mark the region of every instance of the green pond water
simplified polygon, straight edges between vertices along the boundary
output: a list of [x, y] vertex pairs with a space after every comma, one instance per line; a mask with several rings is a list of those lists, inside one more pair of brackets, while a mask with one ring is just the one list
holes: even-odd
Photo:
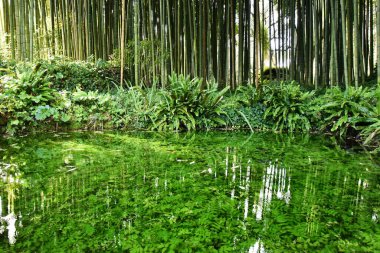
[[1, 139], [0, 144], [0, 252], [253, 252], [380, 252], [380, 159], [364, 152], [356, 152], [343, 150], [328, 139], [313, 136], [296, 137], [268, 134], [226, 133], [221, 132], [184, 134], [134, 133], [119, 133], [115, 132], [87, 133], [40, 134], [17, 138]]

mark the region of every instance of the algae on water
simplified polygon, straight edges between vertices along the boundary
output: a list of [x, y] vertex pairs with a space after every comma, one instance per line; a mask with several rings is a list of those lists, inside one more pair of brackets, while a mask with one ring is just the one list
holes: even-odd
[[23, 138], [2, 140], [0, 155], [3, 159], [3, 164], [14, 164], [18, 168], [12, 172], [18, 179], [0, 183], [1, 214], [14, 215], [14, 230], [7, 229], [18, 236], [16, 242], [7, 237], [4, 217], [2, 218], [3, 232], [0, 236], [1, 245], [7, 251], [67, 252], [106, 251], [140, 251], [211, 252], [215, 251], [238, 252], [285, 252], [346, 251], [375, 252], [380, 250], [380, 229], [378, 219], [380, 207], [380, 160], [366, 153], [357, 153], [341, 150], [328, 140], [314, 136], [298, 137], [283, 135], [209, 132], [192, 134], [134, 133], [107, 132], [103, 133], [80, 133], [36, 135]]

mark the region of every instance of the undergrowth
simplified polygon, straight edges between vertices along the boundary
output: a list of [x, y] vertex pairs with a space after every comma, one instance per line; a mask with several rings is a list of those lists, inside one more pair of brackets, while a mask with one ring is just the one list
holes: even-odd
[[[337, 87], [326, 89], [324, 93], [318, 95], [314, 92], [305, 92], [297, 82], [265, 82], [259, 90], [250, 85], [240, 86], [236, 91], [220, 90], [215, 82], [205, 82], [201, 79], [175, 74], [169, 75], [166, 88], [160, 88], [155, 82], [148, 87], [136, 86], [129, 84], [120, 85], [102, 72], [110, 66], [102, 62], [93, 63], [88, 66], [75, 63], [58, 63], [44, 61], [34, 65], [26, 64], [14, 65], [1, 69], [0, 80], [0, 130], [8, 134], [15, 134], [41, 128], [88, 129], [135, 129], [165, 131], [182, 131], [205, 130], [218, 128], [237, 129], [249, 129], [253, 132], [262, 129], [269, 129], [280, 132], [313, 132], [328, 133], [336, 136], [342, 140], [353, 139], [361, 144], [376, 150], [380, 143], [380, 88], [350, 88], [344, 91]], [[82, 76], [87, 71], [92, 74]]]

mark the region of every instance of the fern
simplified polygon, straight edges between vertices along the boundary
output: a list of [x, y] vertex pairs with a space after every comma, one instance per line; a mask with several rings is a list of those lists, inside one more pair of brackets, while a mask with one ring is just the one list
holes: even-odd
[[207, 87], [202, 90], [202, 80], [197, 78], [191, 79], [182, 75], [172, 74], [169, 78], [169, 85], [168, 89], [159, 91], [160, 101], [152, 108], [151, 115], [152, 129], [156, 129], [161, 131], [168, 130], [172, 130], [176, 131], [185, 130], [189, 131], [201, 128], [209, 128], [221, 125], [225, 125], [222, 115], [224, 114], [223, 96], [229, 88], [219, 91], [215, 82], [207, 83]]
[[338, 87], [327, 90], [325, 94], [316, 99], [313, 106], [314, 114], [318, 123], [320, 131], [329, 131], [344, 139], [348, 136], [348, 133], [352, 134], [359, 124], [372, 116], [370, 108], [372, 108], [371, 101], [373, 96], [371, 92], [369, 92], [367, 88], [358, 87], [360, 88], [349, 87], [347, 90], [343, 91]]
[[274, 123], [273, 130], [282, 132], [286, 130], [290, 132], [299, 131], [310, 131], [310, 121], [309, 119], [310, 113], [308, 109], [308, 105], [315, 92], [302, 92], [299, 85], [294, 82], [288, 83], [282, 82], [276, 86], [276, 82], [270, 86], [268, 85], [263, 87], [263, 95], [264, 105], [266, 106], [266, 110], [264, 114], [264, 119], [271, 119]]

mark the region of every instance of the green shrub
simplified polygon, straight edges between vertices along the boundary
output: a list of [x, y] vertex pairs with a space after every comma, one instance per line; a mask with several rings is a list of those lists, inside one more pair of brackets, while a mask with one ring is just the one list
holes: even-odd
[[370, 125], [360, 126], [355, 127], [360, 130], [361, 130], [360, 136], [362, 139], [365, 146], [377, 147], [376, 151], [380, 152], [380, 98], [380, 85], [379, 85], [374, 93], [376, 100], [376, 105], [372, 107], [372, 109], [370, 112], [371, 117], [360, 120], [363, 122], [364, 121], [368, 123]]
[[72, 116], [72, 121], [82, 128], [91, 128], [95, 129], [100, 128], [104, 128], [104, 124], [110, 121], [112, 112], [111, 108], [111, 104], [112, 98], [110, 94], [103, 94], [96, 91], [83, 91], [78, 86], [76, 90], [72, 93], [70, 98], [72, 102], [72, 105], [70, 109], [70, 113]]
[[40, 70], [41, 65], [37, 64], [33, 68], [17, 69], [16, 73], [6, 75], [2, 77], [0, 81], [2, 89], [0, 96], [0, 116], [2, 124], [6, 126], [6, 131], [11, 134], [15, 133], [16, 131], [25, 129], [28, 126], [33, 126], [37, 125], [36, 121], [50, 121], [52, 120], [59, 121], [61, 116], [60, 112], [65, 106], [62, 95], [52, 88], [46, 70]]
[[301, 91], [300, 86], [294, 82], [288, 83], [283, 82], [279, 83], [271, 83], [271, 85], [263, 85], [263, 103], [266, 107], [264, 118], [273, 121], [273, 130], [282, 132], [284, 129], [290, 132], [299, 131], [309, 131], [311, 126], [309, 118], [310, 116], [309, 103], [315, 92], [305, 92]]
[[129, 86], [125, 88], [123, 87], [117, 87], [116, 91], [113, 96], [112, 106], [113, 116], [113, 123], [115, 127], [120, 128], [145, 129], [149, 129], [151, 111], [153, 110], [155, 104], [159, 102], [159, 98], [158, 91], [155, 86], [148, 88], [144, 89], [139, 86]]
[[70, 91], [75, 90], [78, 85], [84, 90], [89, 91], [87, 90], [109, 91], [112, 82], [118, 82], [120, 78], [119, 75], [120, 69], [114, 67], [107, 62], [101, 60], [95, 61], [68, 61], [60, 58], [56, 58], [48, 61], [40, 61], [41, 68], [47, 70], [51, 82], [54, 88], [58, 90], [65, 90]]
[[157, 90], [154, 88], [150, 88], [144, 89], [137, 86], [129, 86], [125, 88], [120, 86], [115, 89], [112, 93], [100, 93], [97, 91], [85, 91], [77, 87], [76, 91], [72, 92], [70, 99], [72, 103], [70, 110], [70, 114], [72, 118], [71, 122], [73, 123], [72, 127], [77, 128], [93, 129], [114, 128], [146, 129], [149, 127], [150, 119], [150, 114], [154, 105], [158, 100]]
[[159, 91], [161, 99], [159, 103], [153, 106], [151, 119], [153, 124], [153, 129], [164, 130], [193, 130], [201, 128], [209, 128], [226, 124], [221, 115], [225, 114], [224, 110], [224, 106], [222, 102], [223, 96], [229, 88], [219, 91], [217, 90], [217, 86], [215, 82], [208, 83], [206, 87], [202, 89], [202, 80], [197, 78], [191, 79], [182, 75], [172, 74], [169, 78], [169, 85], [168, 89]]
[[258, 104], [248, 107], [249, 106], [229, 107], [225, 110], [226, 112], [226, 120], [228, 128], [237, 129], [251, 129], [252, 132], [255, 129], [267, 129], [270, 125], [267, 120], [264, 119], [265, 107], [262, 103], [256, 103]]
[[372, 107], [371, 103], [371, 99], [373, 99], [373, 94], [366, 88], [358, 87], [360, 88], [350, 87], [343, 92], [339, 87], [333, 87], [335, 88], [328, 89], [325, 94], [317, 98], [314, 102], [313, 109], [315, 113], [314, 114], [318, 128], [323, 131], [328, 131], [333, 133], [344, 139], [348, 136], [354, 136], [358, 133], [354, 129], [360, 122], [371, 116], [370, 108]]
[[252, 132], [255, 129], [261, 129], [268, 128], [269, 122], [264, 119], [265, 107], [262, 102], [262, 98], [260, 90], [256, 90], [255, 86], [248, 85], [246, 86], [239, 86], [232, 95], [228, 97], [227, 108], [225, 109], [226, 113], [226, 120], [228, 128], [237, 129], [245, 129], [250, 128]]

